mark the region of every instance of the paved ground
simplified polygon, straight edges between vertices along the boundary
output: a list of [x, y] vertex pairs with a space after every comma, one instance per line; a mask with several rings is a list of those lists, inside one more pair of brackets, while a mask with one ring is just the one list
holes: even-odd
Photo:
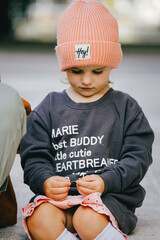
[[[153, 156], [154, 162], [150, 168], [142, 184], [147, 190], [147, 195], [143, 205], [136, 213], [139, 219], [136, 229], [133, 234], [129, 236], [129, 240], [156, 240], [160, 239], [160, 230], [159, 226], [160, 220], [160, 187], [160, 163], [159, 159], [160, 153], [159, 147], [160, 143], [160, 77], [160, 51], [147, 49], [142, 51], [140, 49], [130, 51], [124, 55], [124, 57], [119, 69], [112, 71], [110, 80], [114, 83], [113, 88], [127, 92], [137, 99], [137, 100], [142, 107], [155, 133], [155, 140], [153, 150]], [[2, 46], [0, 49], [0, 72], [2, 81], [11, 85], [17, 89], [22, 97], [29, 101], [33, 108], [39, 103], [48, 92], [54, 90], [59, 91], [67, 87], [63, 82], [65, 75], [60, 73], [56, 57], [52, 52], [52, 49], [48, 48], [42, 51], [37, 51], [34, 49], [17, 49], [17, 51], [2, 49]], [[28, 202], [32, 195], [32, 193], [27, 186], [23, 184], [23, 173], [20, 164], [20, 159], [17, 154], [11, 173], [11, 176], [18, 202], [18, 224], [12, 227], [0, 229], [0, 239], [15, 240], [26, 240], [28, 239], [22, 227], [21, 219], [22, 221], [21, 208]]]

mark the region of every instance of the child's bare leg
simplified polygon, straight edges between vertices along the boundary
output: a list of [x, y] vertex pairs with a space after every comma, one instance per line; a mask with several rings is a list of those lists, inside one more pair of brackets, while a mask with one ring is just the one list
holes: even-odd
[[106, 216], [102, 214], [100, 214], [96, 212], [89, 207], [86, 207], [80, 206], [76, 211], [74, 215], [73, 216], [73, 224], [80, 237], [84, 240], [92, 240], [98, 236], [104, 229], [108, 224], [109, 222]]
[[56, 207], [49, 203], [44, 203], [37, 207], [34, 212], [31, 216], [27, 218], [27, 224], [29, 231], [31, 235], [34, 240], [53, 240], [58, 238], [61, 234], [64, 231], [65, 227], [69, 229], [67, 230], [73, 231], [72, 218], [72, 214], [62, 210]]

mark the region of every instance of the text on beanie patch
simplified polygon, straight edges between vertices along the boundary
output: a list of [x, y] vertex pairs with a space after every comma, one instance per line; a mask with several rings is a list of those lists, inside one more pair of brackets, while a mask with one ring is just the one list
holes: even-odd
[[88, 44], [78, 44], [80, 45], [75, 45], [75, 54], [76, 60], [84, 60], [92, 58], [90, 56], [90, 45]]

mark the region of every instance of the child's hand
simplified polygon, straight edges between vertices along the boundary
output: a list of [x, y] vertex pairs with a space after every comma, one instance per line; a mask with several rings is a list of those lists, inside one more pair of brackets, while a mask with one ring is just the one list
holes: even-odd
[[58, 176], [54, 176], [49, 178], [44, 182], [44, 191], [46, 196], [53, 199], [53, 200], [57, 201], [61, 201], [65, 200], [68, 195], [68, 192], [70, 188], [71, 182], [70, 184], [70, 180], [63, 177]]
[[96, 175], [90, 175], [86, 176], [76, 181], [77, 185], [77, 187], [78, 191], [81, 195], [86, 196], [92, 193], [97, 192], [103, 193], [104, 189], [104, 182], [102, 178], [100, 176]]

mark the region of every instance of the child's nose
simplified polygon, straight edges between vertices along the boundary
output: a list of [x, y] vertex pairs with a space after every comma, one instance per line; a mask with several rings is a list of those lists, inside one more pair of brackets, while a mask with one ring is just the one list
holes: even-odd
[[90, 74], [84, 74], [82, 77], [81, 82], [85, 85], [90, 85], [92, 82], [92, 76], [91, 78]]

